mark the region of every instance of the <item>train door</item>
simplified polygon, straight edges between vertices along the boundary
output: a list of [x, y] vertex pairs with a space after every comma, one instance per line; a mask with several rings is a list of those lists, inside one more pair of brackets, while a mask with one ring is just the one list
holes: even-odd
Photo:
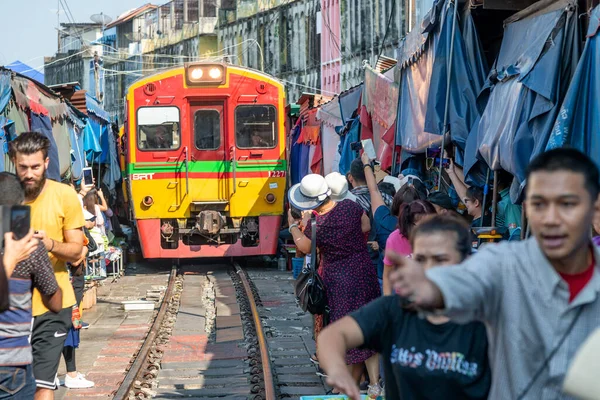
[[190, 107], [190, 140], [191, 158], [190, 169], [191, 175], [195, 178], [193, 187], [191, 191], [191, 203], [208, 204], [212, 203], [226, 205], [229, 200], [230, 191], [227, 173], [229, 169], [227, 154], [228, 145], [225, 120], [225, 106], [223, 101], [209, 101], [205, 102], [191, 102]]

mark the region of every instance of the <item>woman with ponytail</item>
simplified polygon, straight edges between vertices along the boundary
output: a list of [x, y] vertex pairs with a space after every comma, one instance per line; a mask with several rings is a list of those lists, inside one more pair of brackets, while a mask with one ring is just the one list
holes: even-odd
[[[423, 217], [430, 214], [436, 214], [435, 208], [430, 202], [423, 200], [416, 200], [410, 203], [404, 203], [400, 208], [398, 219], [398, 229], [392, 232], [388, 238], [386, 244], [386, 250], [389, 249], [398, 254], [409, 256], [413, 253], [409, 239], [413, 227], [416, 226]], [[384, 295], [391, 295], [391, 286], [389, 282], [389, 275], [393, 263], [384, 256], [383, 291]]]

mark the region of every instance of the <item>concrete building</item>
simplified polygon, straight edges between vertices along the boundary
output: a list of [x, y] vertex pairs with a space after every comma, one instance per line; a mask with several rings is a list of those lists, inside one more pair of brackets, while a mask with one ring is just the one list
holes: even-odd
[[285, 83], [289, 100], [297, 100], [302, 92], [320, 90], [321, 58], [320, 46], [321, 42], [318, 31], [319, 0], [310, 0], [282, 1], [237, 0], [222, 3], [218, 33], [220, 52], [232, 63], [262, 70], [281, 79]]
[[184, 63], [210, 57], [214, 57], [217, 49], [217, 36], [215, 30], [217, 23], [217, 13], [219, 0], [174, 0], [160, 6], [147, 4], [123, 14], [107, 26], [103, 40], [105, 46], [104, 65], [106, 94], [104, 104], [105, 110], [123, 121], [124, 99], [128, 85], [138, 79]]
[[61, 23], [61, 28], [58, 32], [58, 52], [52, 57], [44, 57], [44, 66], [45, 84], [52, 85], [74, 82], [80, 82], [84, 90], [89, 91], [94, 82], [90, 80], [90, 76], [93, 75], [94, 61], [94, 53], [101, 57], [102, 53], [102, 46], [95, 42], [102, 37], [102, 25], [94, 23]]

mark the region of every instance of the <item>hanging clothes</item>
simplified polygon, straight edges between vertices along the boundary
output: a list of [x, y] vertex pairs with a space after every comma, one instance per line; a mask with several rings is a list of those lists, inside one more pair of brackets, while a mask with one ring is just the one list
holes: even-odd
[[52, 130], [52, 125], [49, 117], [45, 115], [31, 112], [31, 131], [37, 132], [42, 134], [50, 140], [50, 149], [48, 154], [49, 160], [49, 165], [47, 171], [47, 178], [60, 182], [61, 178], [60, 169], [60, 163], [58, 149]]
[[346, 131], [344, 139], [340, 144], [341, 147], [340, 154], [339, 172], [344, 175], [348, 173], [350, 169], [350, 165], [353, 160], [357, 157], [357, 153], [351, 149], [351, 144], [360, 141], [360, 119], [354, 115], [354, 118], [349, 121], [345, 126]]

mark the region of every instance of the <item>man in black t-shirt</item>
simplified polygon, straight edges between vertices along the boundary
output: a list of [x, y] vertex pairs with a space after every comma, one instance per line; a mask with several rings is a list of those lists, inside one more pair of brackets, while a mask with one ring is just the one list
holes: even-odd
[[[488, 345], [485, 326], [479, 322], [461, 325], [450, 322], [446, 316], [429, 316], [422, 318], [408, 308], [399, 296], [385, 296], [374, 301], [323, 330], [318, 339], [319, 358], [322, 368], [327, 372], [329, 384], [354, 399], [360, 399], [359, 389], [345, 366], [345, 355], [348, 349], [359, 347], [372, 349], [382, 354], [383, 359], [386, 399], [486, 399], [491, 385], [491, 375], [487, 351]], [[413, 229], [411, 243], [413, 250], [412, 257], [426, 269], [441, 265], [454, 265], [465, 259], [471, 251], [471, 240], [468, 226], [461, 220], [451, 216], [436, 215], [426, 219]]]

